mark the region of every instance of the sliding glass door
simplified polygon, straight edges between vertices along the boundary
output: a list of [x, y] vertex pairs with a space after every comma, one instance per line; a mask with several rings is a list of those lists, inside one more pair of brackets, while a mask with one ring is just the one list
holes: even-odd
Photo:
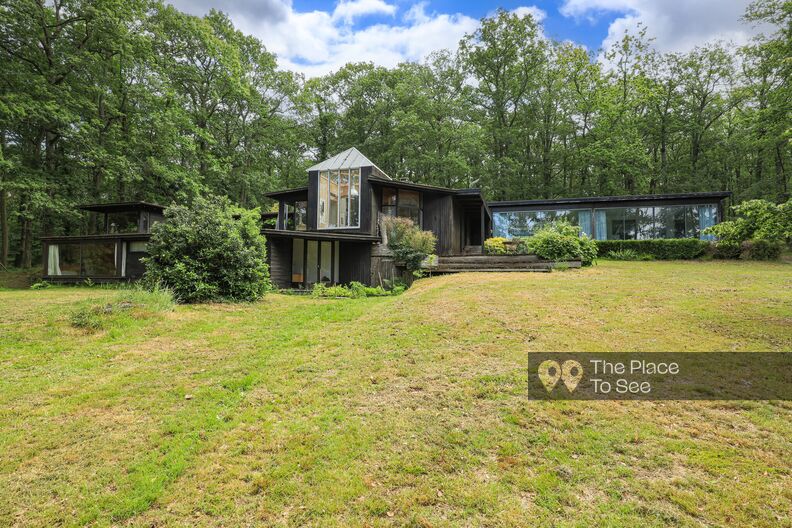
[[292, 286], [302, 288], [307, 288], [318, 282], [326, 284], [337, 283], [339, 274], [339, 253], [340, 245], [338, 241], [322, 241], [298, 239], [293, 239], [292, 264]]

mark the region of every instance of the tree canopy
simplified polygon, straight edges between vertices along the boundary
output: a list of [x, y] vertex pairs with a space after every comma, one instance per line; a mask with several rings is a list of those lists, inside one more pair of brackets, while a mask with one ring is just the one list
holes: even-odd
[[239, 32], [225, 14], [213, 11], [204, 17], [189, 16], [156, 0], [9, 0], [0, 7], [0, 239], [0, 263], [29, 267], [38, 253], [38, 236], [92, 229], [95, 219], [82, 219], [73, 208], [81, 202], [136, 200], [183, 204], [203, 195], [224, 196], [242, 207], [269, 206], [264, 192], [303, 184], [307, 165], [355, 145], [394, 178], [453, 187], [480, 187], [489, 199], [545, 198], [584, 195], [733, 190], [737, 202], [758, 197], [781, 203], [789, 197], [792, 111], [791, 77], [792, 7], [782, 0], [760, 0], [749, 7], [743, 22], [776, 29], [741, 48], [715, 41], [686, 53], [658, 53], [651, 48], [650, 28], [625, 37], [611, 48], [592, 53], [574, 44], [546, 39], [534, 18], [499, 10], [459, 43], [458, 49], [435, 52], [423, 62], [388, 68], [353, 62], [326, 76], [308, 79], [278, 67], [276, 58], [255, 38]]

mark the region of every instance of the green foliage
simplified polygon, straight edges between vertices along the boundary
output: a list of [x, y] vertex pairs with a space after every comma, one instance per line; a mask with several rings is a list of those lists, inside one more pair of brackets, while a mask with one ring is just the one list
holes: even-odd
[[792, 199], [780, 206], [764, 200], [750, 200], [733, 207], [736, 218], [708, 228], [705, 232], [714, 235], [717, 239], [714, 255], [718, 258], [734, 258], [764, 260], [779, 258], [784, 242], [792, 242]]
[[779, 242], [759, 238], [757, 239], [747, 240], [742, 243], [739, 248], [739, 258], [745, 260], [775, 260], [779, 258], [784, 246]]
[[491, 255], [505, 255], [507, 252], [506, 245], [507, 239], [502, 237], [492, 237], [484, 241], [484, 253]]
[[382, 222], [387, 235], [388, 245], [394, 255], [395, 260], [403, 263], [408, 270], [414, 273], [419, 272], [425, 259], [434, 254], [437, 240], [435, 235], [430, 231], [421, 231], [410, 219], [399, 217], [385, 217]]
[[315, 284], [311, 292], [313, 297], [350, 298], [379, 297], [398, 295], [404, 292], [406, 288], [402, 285], [395, 285], [392, 289], [387, 290], [380, 286], [374, 287], [367, 286], [359, 282], [353, 281], [348, 286], [342, 285], [325, 285], [321, 283]]
[[191, 206], [171, 206], [165, 210], [166, 221], [154, 225], [148, 247], [149, 256], [144, 259], [146, 270], [144, 278], [147, 284], [158, 285], [171, 289], [179, 302], [189, 303], [219, 301], [256, 301], [270, 288], [265, 243], [258, 224], [259, 215], [257, 210], [246, 210], [234, 206], [225, 198], [197, 198]]
[[523, 239], [519, 247], [519, 252], [527, 254], [534, 254], [543, 259], [555, 261], [574, 260], [580, 260], [583, 266], [591, 265], [597, 256], [597, 243], [584, 235], [580, 236], [580, 228], [564, 221], [547, 223], [537, 230], [534, 235]]
[[659, 260], [686, 260], [695, 259], [703, 256], [710, 246], [709, 242], [691, 238], [683, 239], [660, 239], [638, 240], [597, 240], [599, 256], [606, 256], [610, 253], [630, 250], [640, 255], [648, 255]]
[[640, 253], [633, 249], [627, 248], [623, 248], [621, 249], [608, 251], [605, 255], [605, 258], [612, 260], [635, 261], [643, 261], [654, 260], [654, 256], [646, 253]]
[[35, 290], [46, 289], [52, 286], [51, 285], [50, 283], [46, 281], [38, 281], [36, 282], [30, 286], [30, 289]]

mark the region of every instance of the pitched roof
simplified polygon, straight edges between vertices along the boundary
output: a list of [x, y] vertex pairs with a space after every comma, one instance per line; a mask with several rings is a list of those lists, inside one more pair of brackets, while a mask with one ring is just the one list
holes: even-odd
[[[355, 168], [371, 166], [376, 168], [376, 165], [359, 151], [354, 146], [307, 169], [308, 171], [323, 170], [331, 170]], [[377, 169], [384, 173], [377, 166]]]

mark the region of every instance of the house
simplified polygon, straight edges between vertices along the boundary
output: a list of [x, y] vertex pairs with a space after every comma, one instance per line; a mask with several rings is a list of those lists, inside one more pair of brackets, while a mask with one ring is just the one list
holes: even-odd
[[[491, 236], [514, 237], [529, 236], [545, 222], [563, 219], [581, 227], [581, 231], [598, 240], [664, 238], [708, 238], [702, 231], [723, 219], [723, 201], [732, 194], [725, 192], [571, 198], [486, 202], [478, 189], [453, 189], [394, 180], [353, 147], [307, 169], [307, 186], [266, 194], [278, 202], [278, 213], [262, 213], [262, 233], [266, 236], [271, 279], [278, 288], [307, 288], [318, 282], [378, 284], [399, 274], [380, 233], [380, 218], [390, 216], [406, 217], [437, 236], [438, 271], [497, 270], [505, 271], [548, 270], [552, 263], [542, 263], [534, 256], [500, 257], [482, 256], [483, 241]], [[102, 215], [102, 231], [92, 235], [44, 237], [44, 279], [55, 281], [75, 281], [90, 278], [96, 281], [133, 280], [143, 275], [140, 259], [144, 255], [152, 223], [162, 220], [162, 206], [143, 202], [85, 205], [81, 209]]]
[[43, 249], [43, 279], [53, 282], [74, 282], [89, 279], [98, 282], [112, 282], [138, 279], [143, 275], [144, 268], [140, 258], [146, 255], [146, 244], [149, 239], [152, 225], [163, 220], [163, 206], [145, 202], [120, 202], [112, 203], [83, 205], [80, 209], [97, 215], [99, 228], [96, 233], [76, 236], [50, 236], [42, 237]]
[[[307, 186], [267, 194], [279, 202], [276, 228], [262, 230], [268, 239], [271, 279], [280, 288], [305, 288], [317, 282], [347, 283], [353, 280], [374, 285], [381, 280], [382, 247], [378, 219], [383, 216], [400, 216], [410, 218], [423, 229], [435, 232], [441, 269], [454, 270], [495, 268], [481, 257], [483, 240], [491, 236], [513, 237], [530, 235], [545, 222], [563, 218], [580, 227], [583, 232], [599, 240], [627, 239], [707, 237], [702, 231], [723, 218], [723, 200], [732, 194], [727, 192], [573, 198], [486, 202], [478, 189], [451, 189], [393, 180], [354, 147], [309, 168]], [[512, 260], [507, 269], [536, 269], [535, 259]]]

